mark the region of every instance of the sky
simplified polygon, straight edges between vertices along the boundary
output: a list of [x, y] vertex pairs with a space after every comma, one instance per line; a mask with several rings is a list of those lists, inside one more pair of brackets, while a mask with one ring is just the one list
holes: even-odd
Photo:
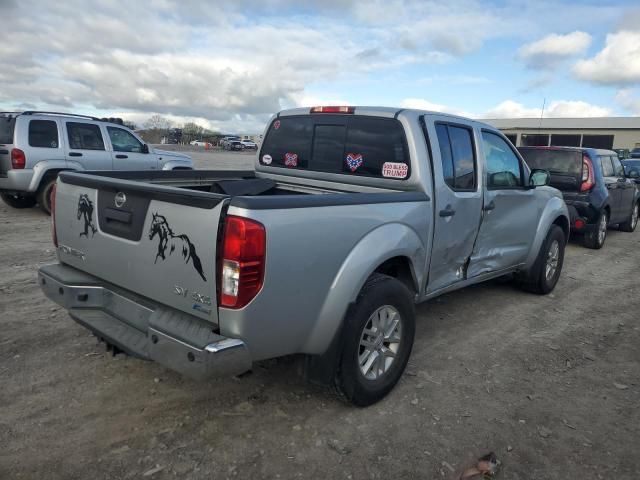
[[426, 109], [480, 118], [540, 117], [544, 103], [543, 117], [640, 116], [640, 4], [636, 2], [589, 2], [450, 0], [394, 0], [297, 2], [285, 0], [238, 0], [62, 1], [0, 0], [0, 110], [42, 109], [105, 116], [120, 116], [141, 126], [153, 114], [165, 115], [176, 127], [188, 121], [225, 133], [259, 133], [271, 114], [288, 107], [322, 105], [376, 105]]

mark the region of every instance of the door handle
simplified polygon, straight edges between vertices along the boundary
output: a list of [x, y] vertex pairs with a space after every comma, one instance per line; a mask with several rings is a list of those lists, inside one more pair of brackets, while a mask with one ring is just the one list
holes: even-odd
[[69, 156], [75, 157], [79, 157], [83, 156], [83, 154], [79, 152], [69, 152]]
[[128, 158], [128, 156], [123, 154], [117, 154], [115, 157], [119, 159], [124, 159]]
[[484, 211], [490, 211], [494, 209], [495, 209], [495, 204], [493, 200], [488, 203], [490, 204], [485, 205], [483, 208]]
[[441, 217], [451, 217], [455, 215], [456, 211], [454, 210], [449, 206], [442, 210], [440, 210], [439, 215]]

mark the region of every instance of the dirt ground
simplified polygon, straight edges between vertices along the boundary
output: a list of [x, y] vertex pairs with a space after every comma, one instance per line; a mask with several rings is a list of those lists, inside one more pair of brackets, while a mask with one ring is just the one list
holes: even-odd
[[[104, 346], [42, 295], [35, 281], [36, 267], [54, 260], [49, 218], [37, 209], [14, 210], [0, 203], [0, 479], [135, 479], [312, 478], [351, 479], [380, 478], [453, 479], [478, 456], [494, 450], [502, 463], [498, 479], [636, 479], [640, 474], [640, 231], [630, 234], [611, 230], [603, 251], [588, 250], [573, 242], [568, 246], [563, 274], [554, 293], [545, 297], [523, 293], [504, 280], [455, 292], [419, 307], [415, 346], [406, 373], [394, 391], [383, 401], [364, 410], [344, 405], [298, 378], [296, 364], [287, 360], [260, 363], [247, 376], [196, 383], [151, 363], [105, 353]], [[201, 167], [247, 168], [252, 164], [251, 155], [206, 153], [195, 154]]]

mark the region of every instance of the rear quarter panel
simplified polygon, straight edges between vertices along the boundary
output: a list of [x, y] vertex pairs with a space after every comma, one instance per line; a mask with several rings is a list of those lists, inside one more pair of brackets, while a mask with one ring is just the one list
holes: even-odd
[[222, 335], [241, 338], [246, 342], [254, 360], [269, 358], [295, 353], [319, 354], [325, 351], [338, 328], [350, 303], [354, 301], [367, 278], [381, 262], [398, 255], [410, 258], [414, 275], [421, 286], [426, 262], [425, 238], [430, 237], [431, 213], [429, 201], [385, 204], [338, 206], [281, 210], [252, 210], [230, 207], [228, 214], [250, 217], [266, 225], [267, 245], [266, 269], [263, 289], [249, 305], [240, 310], [219, 309], [220, 330]]

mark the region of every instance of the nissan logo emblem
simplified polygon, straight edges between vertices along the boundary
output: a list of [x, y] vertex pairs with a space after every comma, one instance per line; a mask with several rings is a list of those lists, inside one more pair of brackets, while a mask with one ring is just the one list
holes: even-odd
[[126, 195], [122, 192], [118, 192], [115, 196], [114, 200], [115, 204], [115, 206], [119, 208], [123, 206], [126, 202]]

